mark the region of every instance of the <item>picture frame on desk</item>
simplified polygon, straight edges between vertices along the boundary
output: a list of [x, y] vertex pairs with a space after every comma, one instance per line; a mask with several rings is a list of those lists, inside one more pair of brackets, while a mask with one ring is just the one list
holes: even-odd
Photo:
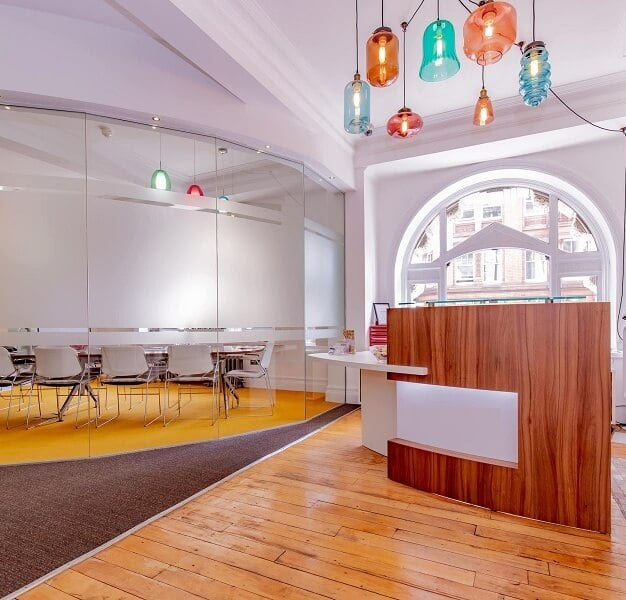
[[387, 311], [390, 307], [390, 304], [387, 302], [378, 303], [374, 302], [373, 306], [375, 318], [375, 325], [387, 325]]

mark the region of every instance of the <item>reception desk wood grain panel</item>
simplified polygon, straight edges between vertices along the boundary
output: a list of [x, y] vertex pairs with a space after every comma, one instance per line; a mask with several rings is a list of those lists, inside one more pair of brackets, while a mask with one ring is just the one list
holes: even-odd
[[388, 312], [389, 362], [406, 365], [420, 364], [428, 368], [428, 375], [419, 378], [393, 374], [390, 378], [439, 385], [514, 392], [518, 393], [518, 467], [513, 468], [424, 449], [398, 439], [389, 442], [389, 478], [417, 488], [497, 510], [542, 520], [607, 533], [610, 529], [610, 384], [609, 307], [608, 303], [565, 303], [561, 304], [534, 304], [459, 306], [428, 308], [393, 309]]

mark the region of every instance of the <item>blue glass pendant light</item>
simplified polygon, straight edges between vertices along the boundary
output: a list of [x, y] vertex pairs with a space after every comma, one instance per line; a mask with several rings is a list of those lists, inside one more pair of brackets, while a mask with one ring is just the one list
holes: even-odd
[[159, 131], [159, 168], [154, 171], [151, 178], [150, 188], [155, 189], [169, 191], [171, 190], [171, 181], [168, 173], [162, 168], [161, 161], [161, 152], [162, 148], [161, 141], [161, 134]]
[[370, 87], [368, 83], [361, 80], [358, 68], [358, 0], [355, 0], [356, 10], [356, 71], [353, 80], [348, 83], [344, 90], [344, 128], [347, 133], [354, 134], [358, 134], [366, 132], [369, 128], [370, 122]]
[[520, 94], [525, 104], [532, 107], [538, 106], [547, 97], [551, 84], [551, 69], [548, 59], [550, 57], [543, 41], [536, 41], [535, 34], [536, 15], [535, 10], [535, 0], [532, 0], [532, 25], [533, 41], [525, 46], [522, 52], [522, 57], [520, 62], [521, 68], [519, 76], [520, 88], [519, 87]]
[[549, 55], [544, 43], [540, 41], [533, 41], [524, 48], [522, 57], [520, 62], [521, 66], [519, 77], [520, 87], [519, 89], [521, 97], [526, 105], [534, 107], [539, 105], [547, 97], [551, 84], [551, 68], [548, 61]]
[[419, 73], [421, 79], [428, 82], [442, 81], [455, 75], [460, 70], [460, 63], [455, 51], [455, 32], [451, 21], [439, 19], [439, 0], [437, 6], [437, 20], [429, 24], [423, 34], [423, 57]]

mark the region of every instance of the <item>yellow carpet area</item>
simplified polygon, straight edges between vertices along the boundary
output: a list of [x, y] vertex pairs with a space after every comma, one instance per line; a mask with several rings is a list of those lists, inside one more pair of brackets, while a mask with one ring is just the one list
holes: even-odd
[[[97, 428], [93, 420], [95, 413], [94, 403], [85, 396], [81, 398], [80, 406], [73, 400], [62, 422], [31, 420], [31, 429], [26, 429], [26, 407], [28, 396], [24, 398], [21, 407], [14, 397], [8, 429], [4, 427], [9, 401], [8, 393], [0, 393], [0, 463], [15, 463], [80, 458], [207, 440], [288, 424], [308, 419], [335, 407], [335, 403], [326, 402], [324, 393], [280, 390], [272, 390], [274, 407], [271, 407], [266, 389], [242, 388], [237, 390], [240, 400], [238, 406], [233, 397], [228, 419], [226, 417], [221, 393], [214, 398], [211, 388], [200, 388], [200, 393], [181, 395], [181, 413], [177, 419], [164, 426], [162, 417], [144, 428], [144, 403], [141, 396], [126, 397], [120, 394], [120, 416]], [[163, 384], [151, 384], [146, 414], [148, 422], [159, 414], [159, 399], [162, 406], [168, 405], [166, 416], [168, 420], [176, 415], [177, 386], [171, 384], [168, 399]], [[100, 401], [100, 423], [116, 416], [118, 399], [115, 388], [95, 388]], [[50, 418], [56, 413], [55, 390], [46, 389], [41, 392], [42, 416]], [[31, 419], [40, 414], [34, 394], [31, 406]]]

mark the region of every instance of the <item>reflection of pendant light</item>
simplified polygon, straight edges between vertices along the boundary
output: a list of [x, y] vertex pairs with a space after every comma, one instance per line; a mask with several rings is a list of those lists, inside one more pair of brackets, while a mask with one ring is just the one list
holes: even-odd
[[517, 25], [516, 10], [512, 5], [506, 2], [485, 0], [469, 15], [464, 25], [464, 52], [469, 59], [475, 61], [480, 65], [485, 66], [499, 61], [515, 42]]
[[440, 19], [439, 12], [439, 0], [437, 0], [437, 20], [429, 24], [423, 35], [423, 58], [419, 73], [421, 79], [429, 82], [442, 81], [451, 77], [459, 71], [460, 65], [455, 48], [455, 34], [453, 24], [449, 21]]
[[194, 154], [193, 165], [193, 182], [188, 189], [186, 193], [189, 195], [198, 196], [204, 196], [203, 192], [200, 186], [195, 183], [196, 169], [196, 141], [194, 138], [193, 143]]
[[522, 52], [522, 57], [520, 62], [521, 66], [519, 77], [520, 89], [519, 87], [520, 94], [525, 104], [529, 106], [538, 106], [547, 97], [551, 82], [550, 78], [551, 72], [551, 68], [548, 59], [549, 55], [544, 43], [535, 39], [535, 0], [533, 0], [532, 9], [532, 19], [533, 41], [525, 46]]
[[159, 168], [153, 172], [151, 179], [151, 188], [160, 190], [169, 191], [171, 190], [171, 183], [170, 178], [168, 174], [162, 167], [161, 163], [162, 147], [162, 142], [161, 133], [159, 130]]
[[397, 79], [399, 72], [399, 42], [397, 37], [389, 27], [384, 26], [384, 0], [381, 0], [381, 27], [377, 28], [369, 39], [366, 46], [366, 66], [367, 78], [371, 85], [375, 87], [385, 87], [391, 84]]
[[401, 26], [403, 31], [403, 106], [387, 121], [387, 132], [390, 136], [402, 138], [410, 137], [416, 135], [421, 129], [423, 125], [423, 121], [419, 114], [411, 112], [411, 109], [406, 107], [406, 33], [407, 23], [403, 22]]
[[355, 0], [356, 8], [356, 71], [353, 80], [346, 85], [344, 91], [344, 127], [345, 131], [351, 134], [356, 134], [363, 133], [369, 129], [370, 119], [370, 87], [367, 82], [361, 80], [358, 68], [358, 50], [359, 46], [358, 35], [358, 0]]
[[473, 124], [477, 126], [485, 126], [491, 123], [494, 119], [494, 110], [490, 99], [485, 88], [484, 79], [484, 65], [482, 68], [482, 88], [477, 102], [475, 106]]
[[[224, 176], [222, 176], [222, 180], [223, 184], [222, 189], [222, 193], [219, 197], [218, 195], [218, 200], [230, 201], [229, 200], [231, 199], [225, 193]], [[222, 157], [228, 153], [228, 148], [224, 147], [219, 147], [218, 152]], [[224, 170], [224, 159], [222, 159], [222, 167]], [[231, 184], [232, 182], [232, 171], [231, 173]]]

